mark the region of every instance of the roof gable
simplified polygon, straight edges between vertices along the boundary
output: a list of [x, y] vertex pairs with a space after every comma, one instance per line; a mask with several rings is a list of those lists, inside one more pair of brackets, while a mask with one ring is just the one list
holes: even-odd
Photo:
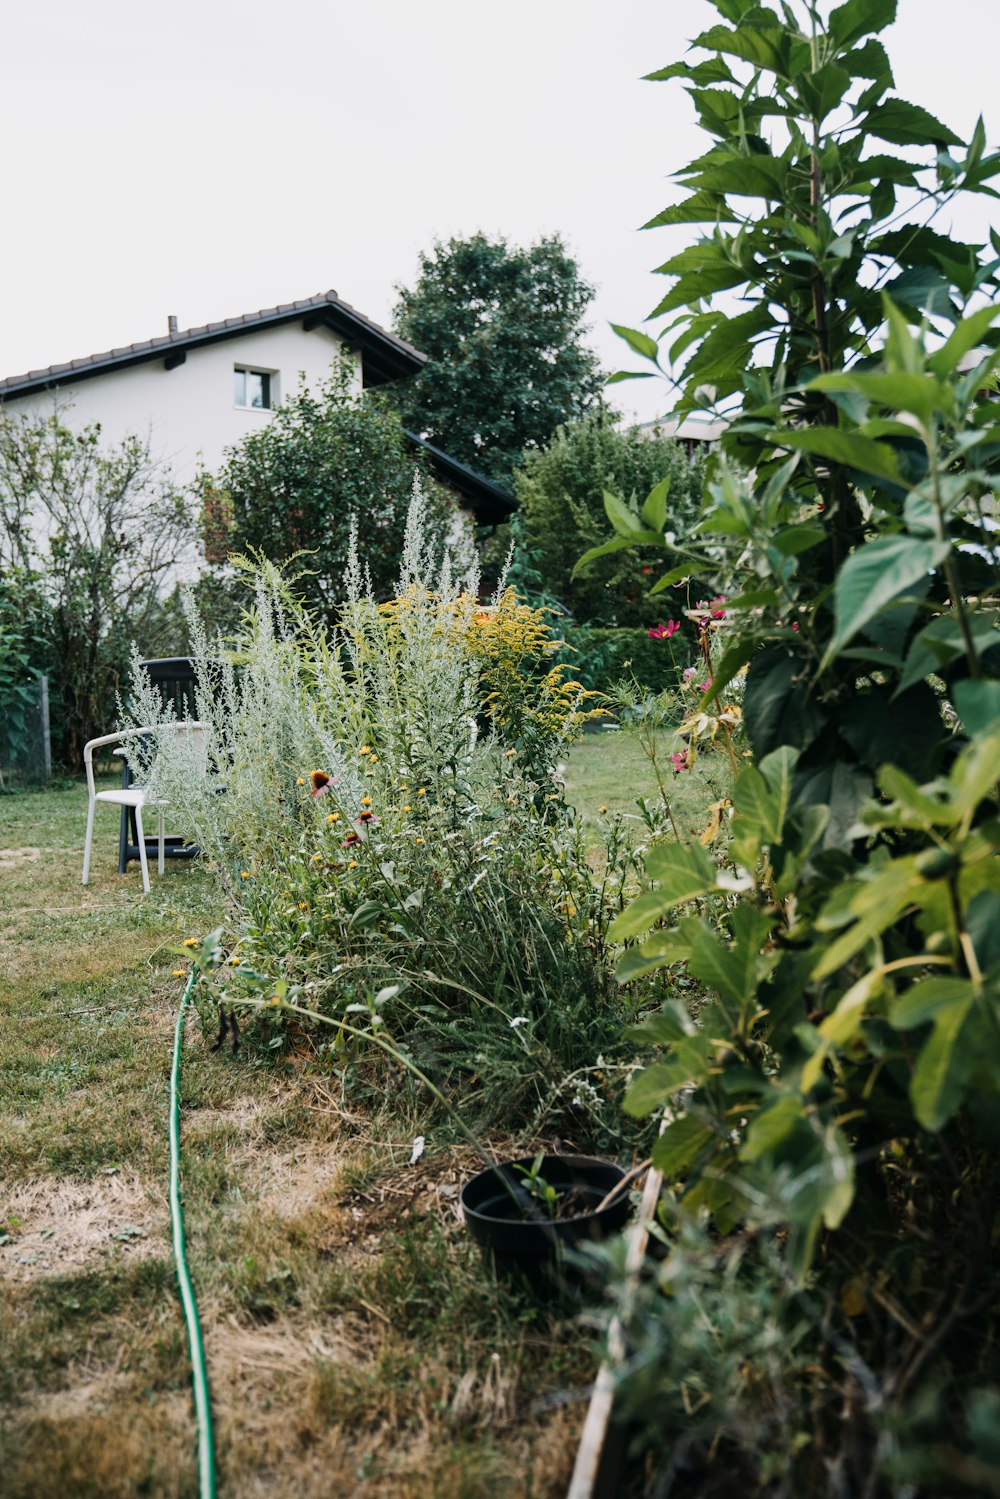
[[323, 325], [343, 338], [348, 347], [360, 353], [365, 388], [419, 372], [427, 357], [341, 300], [333, 290], [313, 297], [184, 330], [0, 380], [0, 400], [25, 396], [140, 363], [162, 360], [168, 369], [183, 363], [188, 350], [241, 336], [267, 327], [301, 320], [305, 332]]

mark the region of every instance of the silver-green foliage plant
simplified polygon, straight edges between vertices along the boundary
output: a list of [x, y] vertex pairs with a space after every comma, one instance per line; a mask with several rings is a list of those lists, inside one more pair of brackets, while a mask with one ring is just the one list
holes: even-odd
[[[191, 712], [211, 726], [207, 770], [199, 775], [177, 754], [174, 736], [152, 737], [148, 782], [202, 849], [224, 896], [232, 996], [276, 996], [336, 1015], [371, 1014], [373, 1024], [390, 1025], [436, 1075], [462, 1075], [469, 1100], [486, 1115], [509, 1118], [592, 1111], [584, 1069], [612, 1046], [624, 1012], [613, 981], [605, 934], [632, 873], [631, 851], [618, 837], [606, 875], [595, 884], [580, 837], [553, 780], [553, 763], [579, 721], [570, 698], [553, 702], [548, 675], [505, 673], [502, 712], [493, 693], [483, 635], [513, 608], [478, 604], [476, 576], [455, 577], [450, 559], [427, 542], [423, 496], [417, 488], [410, 512], [400, 578], [392, 600], [375, 601], [354, 547], [338, 626], [318, 623], [272, 564], [247, 564], [254, 596], [238, 651], [226, 652], [191, 618], [198, 684]], [[138, 682], [131, 719], [154, 722], [155, 702]], [[530, 756], [504, 729], [533, 723]], [[373, 1011], [372, 995], [392, 993]]]

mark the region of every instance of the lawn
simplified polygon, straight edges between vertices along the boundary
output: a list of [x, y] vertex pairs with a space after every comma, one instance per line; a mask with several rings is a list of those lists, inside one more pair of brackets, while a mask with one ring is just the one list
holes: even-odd
[[[183, 1067], [183, 1179], [190, 1265], [204, 1325], [223, 1496], [318, 1496], [336, 1492], [390, 1496], [554, 1495], [565, 1491], [594, 1365], [587, 1336], [574, 1324], [546, 1319], [487, 1283], [460, 1221], [456, 1195], [475, 1158], [441, 1131], [416, 1166], [407, 1164], [421, 1117], [395, 1097], [392, 1110], [352, 1104], [306, 1042], [277, 1061], [254, 1049], [214, 1054], [191, 1024]], [[171, 865], [144, 899], [137, 865], [118, 877], [114, 818], [99, 819], [91, 885], [80, 886], [86, 794], [76, 787], [0, 800], [0, 1100], [0, 1288], [1, 1495], [6, 1499], [108, 1499], [145, 1493], [180, 1498], [196, 1494], [194, 1431], [185, 1340], [175, 1289], [167, 1215], [167, 1084], [183, 939], [214, 924], [208, 877], [197, 865]], [[648, 772], [621, 735], [589, 736], [569, 757], [569, 795], [588, 819], [653, 790]]]

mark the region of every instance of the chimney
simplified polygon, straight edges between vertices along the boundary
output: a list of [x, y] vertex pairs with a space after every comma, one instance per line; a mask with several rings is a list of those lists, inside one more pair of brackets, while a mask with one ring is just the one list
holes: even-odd
[[168, 315], [168, 335], [175, 335], [178, 331], [178, 321], [176, 315], [170, 314], [172, 315]]

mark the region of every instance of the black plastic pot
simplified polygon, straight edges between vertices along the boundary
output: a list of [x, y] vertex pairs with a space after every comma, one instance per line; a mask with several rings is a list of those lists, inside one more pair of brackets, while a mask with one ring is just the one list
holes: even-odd
[[560, 1195], [565, 1214], [549, 1219], [524, 1189], [524, 1175], [515, 1168], [531, 1171], [535, 1157], [499, 1164], [478, 1174], [463, 1187], [460, 1200], [466, 1222], [494, 1274], [502, 1280], [520, 1282], [539, 1295], [579, 1291], [587, 1279], [581, 1261], [571, 1252], [590, 1242], [598, 1242], [619, 1230], [627, 1221], [631, 1210], [627, 1191], [598, 1213], [597, 1206], [626, 1173], [614, 1163], [585, 1156], [544, 1155], [537, 1174]]

